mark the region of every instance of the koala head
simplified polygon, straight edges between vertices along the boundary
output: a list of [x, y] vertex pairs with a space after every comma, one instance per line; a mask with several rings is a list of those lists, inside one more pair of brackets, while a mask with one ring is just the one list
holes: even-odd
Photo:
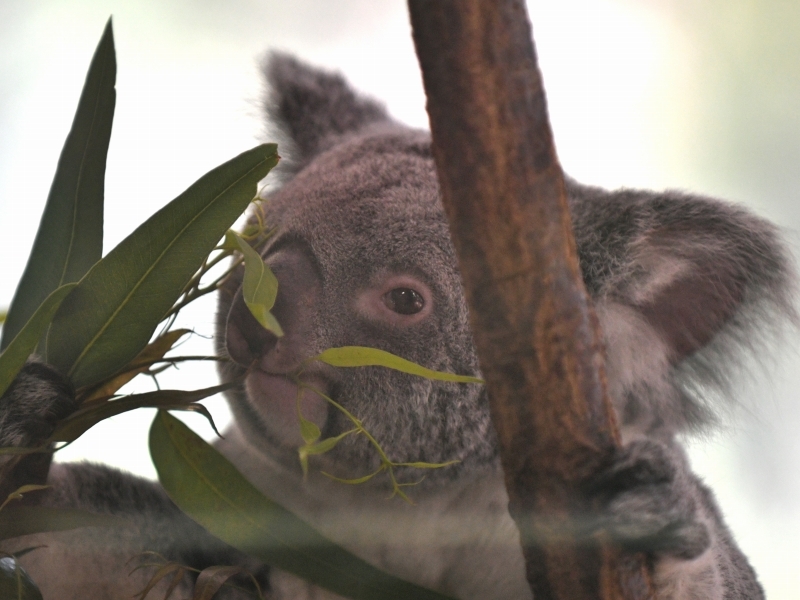
[[[275, 56], [268, 65], [273, 97], [269, 113], [291, 139], [293, 175], [263, 203], [264, 220], [277, 230], [259, 250], [279, 281], [278, 297], [273, 311], [286, 334], [279, 339], [260, 327], [247, 310], [235, 277], [222, 293], [217, 344], [234, 360], [223, 369], [226, 379], [239, 374], [256, 361], [243, 387], [231, 393], [233, 411], [245, 434], [268, 452], [281, 453], [297, 465], [296, 447], [301, 443], [296, 407], [296, 385], [287, 378], [306, 359], [332, 347], [355, 345], [379, 348], [435, 370], [474, 375], [479, 371], [469, 329], [465, 301], [446, 219], [441, 209], [429, 135], [393, 123], [379, 105], [354, 95], [340, 77], [314, 71], [285, 56]], [[347, 408], [398, 462], [460, 460], [460, 465], [441, 470], [441, 475], [452, 476], [461, 468], [493, 463], [496, 452], [483, 385], [436, 382], [379, 367], [336, 369], [317, 362], [307, 366], [301, 378]], [[319, 460], [325, 469], [356, 476], [378, 466], [378, 457], [366, 441], [352, 435]], [[303, 415], [319, 424], [325, 438], [353, 428], [350, 421], [317, 395], [305, 390], [301, 404]]]
[[[267, 109], [271, 123], [279, 128], [282, 155], [288, 153], [281, 183], [263, 203], [263, 219], [275, 231], [258, 250], [280, 282], [274, 313], [286, 334], [280, 339], [260, 327], [245, 306], [240, 288], [241, 274], [229, 278], [221, 294], [216, 343], [219, 353], [232, 359], [221, 368], [225, 381], [246, 375], [245, 382], [228, 394], [239, 427], [252, 445], [297, 466], [297, 448], [302, 442], [296, 409], [297, 386], [291, 377], [305, 360], [329, 348], [355, 345], [382, 349], [434, 370], [479, 376], [459, 272], [439, 194], [429, 135], [393, 122], [380, 105], [353, 92], [340, 76], [312, 69], [285, 55], [273, 55], [266, 68], [271, 91]], [[613, 399], [624, 423], [673, 431], [700, 422], [706, 413], [675, 375], [728, 326], [750, 327], [750, 319], [737, 317], [745, 306], [781, 305], [788, 280], [786, 261], [772, 227], [742, 210], [711, 200], [681, 195], [626, 191], [611, 193], [567, 181], [584, 277], [605, 329]], [[305, 368], [301, 378], [358, 417], [395, 462], [460, 462], [427, 475], [433, 481], [496, 466], [497, 451], [484, 387], [473, 384], [435, 382], [382, 368], [332, 368], [316, 361]], [[361, 476], [377, 468], [378, 456], [362, 436], [349, 436], [329, 453], [315, 458], [324, 470], [345, 477]], [[300, 404], [304, 416], [318, 424], [326, 438], [353, 428], [351, 422], [317, 394], [305, 390]]]

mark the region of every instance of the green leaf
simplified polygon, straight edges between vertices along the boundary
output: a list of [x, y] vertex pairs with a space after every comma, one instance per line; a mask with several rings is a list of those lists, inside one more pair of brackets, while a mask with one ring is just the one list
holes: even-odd
[[257, 581], [251, 573], [242, 567], [238, 566], [228, 566], [216, 565], [202, 570], [198, 576], [195, 586], [192, 600], [211, 600], [225, 583], [232, 577], [239, 575], [245, 575], [249, 576], [258, 594], [257, 597], [263, 600], [263, 595]]
[[270, 312], [274, 305], [277, 296], [278, 282], [276, 277], [257, 252], [243, 239], [230, 230], [226, 235], [226, 246], [231, 239], [237, 243], [237, 249], [243, 254], [245, 271], [243, 280], [242, 291], [245, 303], [251, 313], [262, 326], [279, 337], [283, 337], [283, 331], [274, 316]]
[[223, 541], [270, 564], [343, 596], [358, 600], [444, 600], [445, 596], [396, 578], [379, 570], [334, 544], [292, 513], [263, 495], [237, 471], [231, 463], [182, 423], [161, 410], [150, 429], [150, 451], [161, 483], [174, 502], [188, 515]]
[[397, 463], [393, 463], [393, 466], [398, 467], [408, 467], [422, 469], [436, 469], [441, 468], [455, 464], [459, 463], [459, 460], [453, 460], [441, 463], [417, 462]]
[[301, 451], [307, 455], [316, 455], [326, 453], [332, 449], [345, 437], [358, 431], [357, 429], [352, 429], [333, 437], [327, 438], [316, 443], [309, 442], [308, 445], [301, 447]]
[[[140, 600], [144, 600], [151, 591], [167, 576], [172, 575], [172, 579], [164, 599], [169, 598], [169, 595], [177, 586], [184, 577], [187, 571], [186, 567], [177, 563], [167, 563], [159, 568], [144, 588], [133, 596]], [[133, 570], [137, 570], [143, 568], [148, 565], [143, 565]]]
[[351, 485], [359, 485], [364, 483], [368, 481], [374, 477], [378, 474], [386, 470], [387, 466], [386, 464], [382, 464], [376, 471], [367, 475], [358, 478], [348, 479], [340, 478], [332, 475], [323, 471], [322, 474], [331, 479], [338, 482]]
[[300, 424], [301, 435], [306, 444], [313, 444], [321, 436], [321, 432], [318, 426], [313, 422], [308, 420], [302, 416], [302, 414], [298, 413]]
[[[336, 446], [340, 440], [351, 434], [358, 432], [358, 429], [349, 430], [337, 436], [325, 439], [317, 443], [314, 443], [320, 436], [318, 427], [316, 437], [310, 437], [306, 438], [304, 433], [304, 438], [306, 445], [302, 446], [298, 449], [299, 459], [304, 477], [308, 474], [308, 457], [311, 455], [317, 455], [327, 452]], [[302, 421], [301, 423], [301, 431], [302, 429]]]
[[173, 390], [159, 390], [142, 394], [136, 394], [109, 401], [92, 403], [71, 414], [68, 418], [60, 422], [47, 442], [71, 442], [75, 440], [92, 427], [103, 420], [139, 408], [168, 408], [174, 410], [186, 410], [200, 413], [208, 419], [215, 432], [219, 435], [212, 418], [207, 409], [202, 405], [194, 403], [202, 399], [209, 397], [233, 387], [236, 383], [228, 383], [193, 391]]
[[104, 178], [116, 98], [115, 86], [116, 64], [112, 25], [109, 19], [91, 62], [71, 129], [64, 144], [40, 224], [27, 265], [14, 296], [3, 332], [0, 349], [5, 349], [31, 316], [32, 312], [50, 293], [63, 284], [77, 281], [102, 257]]
[[21, 500], [26, 493], [47, 489], [51, 486], [47, 485], [27, 484], [22, 486], [21, 486], [14, 491], [10, 493], [0, 506], [0, 512], [13, 500]]
[[47, 336], [45, 359], [68, 375], [76, 387], [95, 384], [120, 370], [145, 347], [156, 327], [180, 295], [184, 287], [231, 225], [246, 208], [256, 193], [256, 186], [279, 160], [275, 144], [264, 144], [248, 151], [209, 172], [139, 227], [90, 270], [57, 313]]
[[51, 293], [36, 310], [25, 325], [19, 331], [0, 356], [0, 397], [6, 391], [29, 357], [33, 352], [40, 338], [52, 320], [55, 313], [67, 295], [77, 286], [74, 282], [60, 287]]
[[17, 558], [10, 556], [0, 558], [0, 597], [4, 600], [42, 600], [41, 592], [27, 573], [19, 564]]
[[85, 527], [117, 527], [129, 524], [124, 518], [112, 515], [92, 513], [81, 509], [47, 507], [42, 506], [7, 505], [0, 514], [0, 540], [8, 539], [37, 533], [68, 530]]
[[90, 402], [96, 399], [109, 397], [116, 393], [120, 388], [141, 373], [148, 371], [153, 366], [153, 362], [162, 359], [167, 352], [171, 350], [180, 338], [192, 331], [188, 329], [177, 329], [168, 331], [149, 344], [126, 366], [125, 370], [93, 390], [89, 396], [85, 398], [84, 402]]
[[426, 368], [382, 350], [367, 347], [353, 346], [328, 349], [312, 359], [321, 361], [332, 366], [341, 367], [382, 366], [406, 373], [415, 375], [434, 380], [467, 383], [485, 383], [481, 378], [435, 371]]

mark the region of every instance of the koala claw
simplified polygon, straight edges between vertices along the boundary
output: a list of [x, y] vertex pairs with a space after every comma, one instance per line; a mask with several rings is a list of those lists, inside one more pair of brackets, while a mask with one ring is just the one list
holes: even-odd
[[589, 491], [598, 515], [596, 526], [605, 530], [615, 539], [633, 551], [641, 551], [687, 559], [694, 559], [710, 547], [711, 539], [707, 526], [700, 521], [699, 505], [696, 483], [690, 476], [684, 457], [677, 448], [661, 443], [644, 440], [634, 442], [624, 447], [610, 466], [589, 484]]

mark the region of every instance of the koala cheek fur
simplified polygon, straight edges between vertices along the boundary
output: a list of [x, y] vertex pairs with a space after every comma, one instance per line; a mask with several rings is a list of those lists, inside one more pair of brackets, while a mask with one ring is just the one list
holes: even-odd
[[[242, 300], [240, 272], [229, 278], [220, 293], [215, 344], [219, 355], [232, 359], [220, 365], [221, 378], [228, 382], [248, 373], [246, 382], [227, 393], [235, 424], [218, 446], [254, 484], [342, 545], [389, 572], [464, 600], [530, 598], [517, 531], [510, 517], [485, 390], [477, 385], [428, 381], [380, 368], [338, 369], [314, 363], [303, 372], [306, 382], [355, 414], [395, 462], [459, 462], [430, 472], [411, 492], [416, 504], [385, 500], [392, 488], [379, 475], [363, 486], [345, 486], [320, 475], [321, 470], [345, 477], [365, 476], [379, 466], [378, 457], [363, 437], [350, 436], [324, 456], [312, 457], [310, 475], [304, 479], [295, 451], [302, 441], [294, 411], [297, 388], [290, 376], [304, 360], [332, 347], [356, 345], [380, 348], [434, 370], [480, 375], [459, 272], [442, 208], [428, 134], [395, 123], [378, 103], [355, 93], [339, 75], [316, 70], [286, 55], [273, 54], [264, 67], [271, 90], [265, 106], [284, 158], [260, 216], [276, 231], [258, 249], [280, 282], [274, 312], [286, 334], [280, 339], [258, 327]], [[607, 191], [566, 180], [583, 278], [596, 306], [604, 334], [610, 393], [622, 427], [624, 446], [606, 469], [585, 483], [594, 509], [583, 517], [588, 531], [602, 528], [625, 547], [649, 554], [659, 598], [744, 600], [764, 597], [755, 574], [731, 537], [711, 493], [691, 472], [676, 435], [713, 423], [716, 405], [740, 359], [761, 337], [793, 320], [793, 272], [776, 228], [743, 209], [712, 199], [677, 192]], [[216, 564], [243, 564], [256, 571], [273, 598], [300, 600], [333, 596], [286, 573], [260, 565], [208, 537], [182, 515], [154, 485], [104, 469], [83, 465], [54, 469], [44, 503], [95, 508], [133, 518], [125, 548], [159, 549], [166, 557], [200, 568]], [[70, 394], [55, 390], [45, 367], [30, 366], [0, 403], [0, 439], [15, 445], [33, 444]], [[352, 425], [317, 395], [303, 397], [302, 411], [332, 437]], [[27, 563], [47, 585], [80, 587], [42, 551]], [[108, 552], [90, 545], [73, 547], [72, 564], [96, 564], [111, 581], [121, 569], [108, 563]], [[399, 482], [418, 481], [419, 471], [398, 469]], [[114, 592], [97, 592], [92, 598], [119, 598]]]

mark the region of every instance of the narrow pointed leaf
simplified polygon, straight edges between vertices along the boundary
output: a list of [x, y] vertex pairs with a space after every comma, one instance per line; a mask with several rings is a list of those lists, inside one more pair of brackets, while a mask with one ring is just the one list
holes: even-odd
[[169, 563], [160, 567], [141, 591], [135, 594], [135, 597], [142, 600], [165, 578], [170, 575], [174, 576], [170, 585], [173, 590], [185, 575], [186, 569], [184, 566], [176, 563]]
[[306, 445], [302, 446], [298, 449], [298, 455], [301, 467], [304, 477], [308, 475], [308, 457], [312, 455], [322, 454], [330, 450], [337, 445], [340, 440], [349, 435], [359, 430], [353, 429], [334, 437], [328, 438], [319, 442], [313, 443], [320, 437], [319, 433], [314, 439], [308, 439], [304, 438]]
[[60, 287], [50, 294], [31, 316], [29, 320], [18, 332], [14, 338], [0, 355], [0, 397], [5, 392], [34, 350], [42, 334], [46, 329], [60, 305], [69, 293], [75, 288], [76, 284], [72, 283]]
[[193, 391], [173, 390], [161, 390], [140, 394], [129, 395], [118, 399], [90, 405], [75, 412], [60, 423], [47, 442], [71, 442], [75, 440], [92, 427], [103, 420], [139, 408], [169, 408], [175, 410], [189, 410], [203, 414], [209, 421], [215, 432], [219, 435], [211, 416], [203, 405], [195, 404], [199, 400], [204, 399], [231, 388], [235, 383], [228, 383]]
[[307, 443], [309, 444], [300, 448], [307, 455], [314, 455], [326, 453], [332, 449], [345, 437], [358, 431], [353, 429], [336, 436], [328, 438], [316, 443]]
[[346, 346], [337, 348], [329, 348], [314, 359], [336, 367], [382, 366], [406, 373], [420, 376], [429, 379], [454, 382], [469, 383], [485, 383], [481, 378], [435, 371], [426, 368], [382, 350], [367, 347], [353, 346]]
[[378, 474], [386, 470], [386, 468], [383, 464], [382, 466], [372, 473], [358, 478], [348, 479], [341, 478], [337, 477], [323, 471], [322, 474], [331, 479], [338, 482], [350, 485], [357, 485], [362, 484], [368, 481], [374, 477]]
[[47, 337], [46, 358], [70, 377], [76, 388], [94, 384], [115, 373], [135, 357], [146, 345], [156, 327], [180, 295], [186, 284], [228, 229], [256, 195], [256, 185], [278, 161], [275, 144], [265, 144], [250, 150], [216, 168], [202, 177], [179, 196], [151, 217], [90, 270], [55, 316]]
[[192, 600], [212, 600], [221, 587], [232, 577], [239, 575], [249, 575], [258, 592], [258, 597], [263, 598], [260, 587], [252, 574], [242, 567], [238, 566], [227, 566], [219, 565], [206, 568], [199, 574], [196, 582], [193, 595]]
[[124, 518], [112, 515], [94, 513], [79, 509], [38, 506], [9, 505], [0, 512], [0, 540], [38, 533], [53, 531], [62, 531], [85, 527], [117, 527], [129, 524]]
[[321, 432], [318, 426], [313, 422], [306, 419], [300, 414], [298, 413], [300, 424], [301, 435], [306, 444], [310, 445], [320, 438]]
[[417, 462], [398, 463], [394, 463], [394, 466], [401, 467], [401, 466], [422, 469], [436, 469], [441, 468], [455, 464], [459, 462], [458, 460], [446, 461], [448, 462], [439, 463]]
[[3, 332], [0, 349], [5, 348], [29, 319], [33, 311], [50, 293], [63, 284], [78, 281], [102, 256], [104, 184], [106, 161], [115, 107], [116, 94], [115, 89], [116, 64], [112, 25], [109, 19], [91, 62], [72, 126], [64, 145], [39, 227], [27, 265], [16, 291]]
[[192, 331], [188, 329], [179, 329], [169, 331], [159, 337], [144, 348], [129, 365], [129, 369], [116, 376], [93, 391], [83, 402], [87, 403], [99, 398], [112, 396], [124, 385], [129, 382], [139, 374], [145, 372], [152, 366], [153, 362], [162, 358], [175, 344], [182, 337]]
[[245, 271], [243, 280], [242, 291], [245, 303], [251, 313], [262, 326], [279, 337], [283, 336], [283, 332], [278, 322], [270, 312], [274, 305], [277, 296], [278, 280], [260, 256], [244, 239], [231, 231], [226, 236], [226, 244], [231, 237], [236, 242], [238, 251], [243, 254]]
[[14, 491], [10, 493], [0, 506], [0, 512], [11, 502], [15, 500], [21, 500], [26, 493], [47, 489], [51, 486], [47, 485], [28, 484], [21, 486]]
[[343, 596], [357, 600], [444, 600], [445, 596], [398, 579], [377, 569], [333, 543], [296, 516], [266, 497], [242, 476], [231, 463], [181, 422], [164, 411], [160, 411], [150, 429], [150, 451], [161, 483], [174, 502], [188, 515], [223, 541], [266, 562]]

